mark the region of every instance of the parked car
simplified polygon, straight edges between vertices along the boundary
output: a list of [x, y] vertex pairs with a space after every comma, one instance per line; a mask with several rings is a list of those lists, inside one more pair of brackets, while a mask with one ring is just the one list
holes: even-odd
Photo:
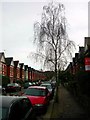
[[51, 80], [52, 87], [53, 85], [53, 89], [55, 89], [56, 85], [56, 81], [54, 79], [52, 82]]
[[27, 88], [29, 88], [27, 87], [34, 85], [30, 82], [25, 82], [24, 85], [25, 90]]
[[31, 83], [33, 84], [31, 85], [36, 86], [36, 83], [34, 82]]
[[22, 97], [16, 96], [0, 96], [0, 102], [3, 104], [0, 104], [0, 118], [1, 116], [0, 120], [33, 120], [35, 117], [35, 113], [32, 105], [30, 101], [27, 97], [21, 96]]
[[46, 87], [36, 86], [29, 86], [31, 87], [27, 88], [24, 94], [24, 96], [27, 96], [30, 100], [37, 114], [38, 113], [44, 113], [47, 109], [47, 107], [50, 101], [50, 94], [47, 88]]
[[4, 86], [3, 88], [2, 85], [0, 85], [0, 94], [2, 95], [6, 95], [6, 91]]
[[6, 88], [6, 92], [16, 92], [21, 90], [21, 85], [20, 85], [17, 83], [10, 83], [8, 84], [7, 84]]
[[39, 86], [44, 86], [45, 87], [49, 90], [50, 94], [50, 99], [52, 99], [54, 95], [54, 90], [52, 84], [48, 83], [43, 83]]
[[50, 81], [44, 81], [45, 84], [51, 84], [52, 88], [55, 89], [56, 83], [57, 82], [53, 81], [49, 80]]

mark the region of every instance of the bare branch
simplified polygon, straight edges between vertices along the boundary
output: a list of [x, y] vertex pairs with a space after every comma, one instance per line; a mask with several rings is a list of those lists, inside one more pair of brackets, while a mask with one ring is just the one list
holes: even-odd
[[54, 4], [54, 2], [53, 2], [46, 5], [44, 6], [41, 18], [41, 23], [39, 23], [37, 22], [34, 26], [35, 33], [34, 31], [35, 38], [35, 42], [37, 41], [37, 50], [40, 55], [39, 54], [35, 55], [43, 58], [41, 59], [44, 59], [44, 64], [51, 68], [52, 67], [53, 69], [53, 64], [56, 72], [57, 72], [57, 69], [62, 69], [59, 67], [64, 67], [67, 63], [67, 56], [70, 57], [72, 56], [72, 50], [74, 47], [74, 42], [70, 40], [69, 40], [66, 27], [66, 23], [67, 23], [65, 15], [65, 9], [64, 5], [60, 3], [58, 4]]

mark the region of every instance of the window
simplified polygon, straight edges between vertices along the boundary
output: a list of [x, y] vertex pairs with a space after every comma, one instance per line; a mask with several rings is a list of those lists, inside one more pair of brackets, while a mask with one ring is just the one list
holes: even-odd
[[22, 110], [21, 110], [19, 102], [15, 102], [12, 106], [10, 112], [10, 117], [9, 115], [10, 120], [21, 120], [22, 118]]
[[37, 96], [45, 96], [45, 90], [41, 89], [34, 88], [30, 88], [28, 89], [27, 89], [25, 93], [26, 95]]
[[[3, 119], [7, 118], [8, 108], [4, 107], [2, 108], [0, 108], [0, 117], [2, 117], [2, 120]], [[2, 113], [2, 114], [1, 115], [1, 113]], [[0, 119], [0, 120], [1, 120], [1, 119]]]
[[32, 105], [29, 100], [30, 99], [24, 99], [22, 100], [21, 100], [20, 104], [22, 111], [23, 117], [25, 117], [25, 115], [30, 111], [28, 110], [32, 109]]
[[31, 111], [29, 110], [32, 109], [32, 105], [29, 100], [30, 99], [24, 99], [26, 98], [22, 99], [17, 102], [15, 102], [12, 106], [10, 112], [11, 110], [10, 115], [10, 120], [23, 120], [21, 119], [25, 120], [23, 119], [27, 120], [25, 119], [28, 118], [30, 114]]

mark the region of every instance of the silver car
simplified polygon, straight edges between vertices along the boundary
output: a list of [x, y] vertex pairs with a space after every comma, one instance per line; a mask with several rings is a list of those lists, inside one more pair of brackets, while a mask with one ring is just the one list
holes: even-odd
[[54, 95], [54, 90], [51, 84], [49, 83], [43, 83], [39, 86], [43, 86], [47, 87], [47, 88], [50, 93], [50, 99], [52, 99]]

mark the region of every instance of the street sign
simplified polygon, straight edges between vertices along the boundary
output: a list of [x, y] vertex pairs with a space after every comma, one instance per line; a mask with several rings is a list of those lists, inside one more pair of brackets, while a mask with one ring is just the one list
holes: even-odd
[[90, 57], [86, 57], [85, 60], [85, 71], [90, 71]]

